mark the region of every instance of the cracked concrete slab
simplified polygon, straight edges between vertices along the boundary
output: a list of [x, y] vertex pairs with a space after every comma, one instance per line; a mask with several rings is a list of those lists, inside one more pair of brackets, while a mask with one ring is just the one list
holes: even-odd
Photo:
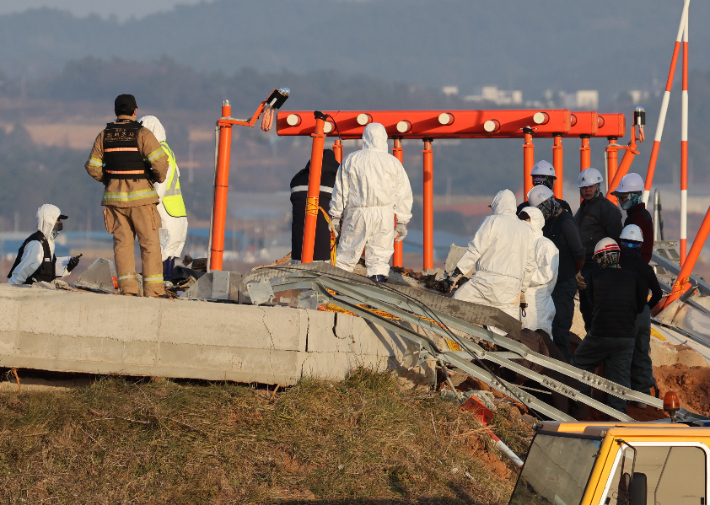
[[0, 284], [0, 366], [56, 371], [222, 380], [288, 385], [295, 384], [303, 374], [326, 378], [344, 377], [357, 366], [396, 367], [408, 350], [407, 342], [395, 334], [357, 317], [327, 312], [286, 307], [270, 307], [194, 301], [124, 297], [104, 294], [25, 289]]

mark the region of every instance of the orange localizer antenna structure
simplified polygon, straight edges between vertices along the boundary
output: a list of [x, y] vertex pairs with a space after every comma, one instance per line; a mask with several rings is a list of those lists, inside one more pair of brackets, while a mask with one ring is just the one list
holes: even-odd
[[[217, 153], [218, 152], [214, 185], [214, 199], [211, 231], [210, 270], [222, 270], [225, 228], [227, 207], [229, 179], [229, 164], [231, 147], [232, 125], [228, 124], [220, 125], [218, 121], [219, 137]], [[231, 117], [231, 105], [226, 99], [222, 106], [222, 118]]]
[[424, 138], [423, 161], [423, 259], [423, 269], [433, 269], [433, 229], [434, 225], [433, 220], [433, 154], [432, 145], [433, 139], [429, 138]]
[[[403, 241], [396, 242], [395, 240], [394, 247], [394, 252], [392, 262], [393, 266], [398, 267], [403, 267]], [[402, 137], [394, 137], [393, 142], [393, 154], [403, 165], [403, 160]], [[395, 226], [396, 224], [396, 215], [395, 217]]]
[[581, 142], [580, 153], [580, 172], [591, 166], [591, 154], [589, 142], [590, 136], [589, 134], [580, 135]]
[[315, 132], [311, 135], [313, 140], [309, 176], [309, 180], [304, 224], [302, 254], [301, 259], [302, 263], [311, 263], [313, 260], [315, 243], [316, 227], [319, 209], [319, 200], [321, 180], [321, 175], [325, 138], [324, 129], [326, 117], [321, 111], [314, 111], [315, 123]]
[[535, 161], [533, 138], [533, 130], [528, 127], [523, 128], [524, 138], [523, 150], [524, 166], [524, 199], [527, 200], [527, 194], [533, 188], [531, 174]]
[[682, 267], [686, 259], [687, 251], [687, 193], [688, 171], [688, 42], [689, 20], [689, 10], [686, 8], [684, 12], [684, 31], [682, 49], [683, 49], [682, 94], [682, 111], [681, 134], [681, 164], [680, 191], [681, 195], [680, 236], [680, 264]]
[[645, 187], [643, 195], [643, 201], [648, 204], [648, 198], [651, 189], [662, 136], [668, 108], [677, 61], [681, 45], [681, 38], [684, 32], [690, 0], [685, 0], [680, 23], [675, 43], [667, 81], [662, 102], [656, 131], [645, 182]]
[[288, 98], [290, 94], [289, 88], [281, 88], [273, 91], [269, 97], [258, 106], [252, 117], [248, 120], [238, 119], [231, 117], [231, 106], [228, 100], [223, 101], [221, 118], [217, 121], [215, 129], [216, 135], [215, 159], [214, 196], [210, 229], [209, 270], [222, 270], [223, 264], [224, 240], [229, 184], [229, 170], [231, 150], [231, 140], [232, 126], [236, 125], [241, 126], [253, 127], [263, 112], [262, 130], [267, 131], [271, 128], [274, 111], [279, 109]]
[[554, 185], [554, 194], [556, 198], [563, 199], [564, 171], [564, 148], [561, 141], [562, 137], [562, 133], [555, 133], [553, 136], [553, 165], [555, 170], [556, 178]]

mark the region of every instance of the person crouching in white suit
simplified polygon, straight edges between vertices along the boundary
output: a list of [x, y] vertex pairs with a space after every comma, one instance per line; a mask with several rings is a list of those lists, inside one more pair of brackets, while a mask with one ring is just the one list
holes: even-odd
[[[407, 233], [406, 226], [412, 216], [411, 211], [413, 200], [410, 182], [404, 168], [397, 158], [388, 153], [387, 134], [383, 124], [371, 123], [365, 127], [363, 134], [363, 148], [347, 156], [338, 170], [330, 204], [330, 214], [335, 230], [340, 229], [340, 239], [336, 254], [336, 266], [352, 273], [364, 250], [368, 278], [383, 283], [389, 274], [389, 261], [394, 251], [395, 231], [398, 235], [397, 241], [403, 240]], [[395, 214], [397, 219], [395, 230]]]
[[516, 216], [516, 201], [513, 193], [507, 189], [496, 193], [491, 205], [493, 215], [486, 217], [479, 227], [451, 277], [456, 277], [476, 269], [469, 280], [452, 295], [455, 299], [498, 308], [518, 320], [520, 316], [521, 292], [526, 293], [535, 269], [534, 248], [535, 238], [531, 227]]
[[552, 322], [557, 312], [551, 295], [557, 281], [559, 261], [559, 251], [551, 240], [543, 236], [542, 230], [545, 224], [545, 220], [541, 211], [535, 207], [524, 207], [518, 218], [528, 222], [536, 239], [534, 245], [534, 253], [536, 268], [532, 276], [530, 285], [525, 295], [528, 306], [521, 314], [522, 329], [529, 329], [534, 331], [543, 330], [550, 336], [552, 335]]

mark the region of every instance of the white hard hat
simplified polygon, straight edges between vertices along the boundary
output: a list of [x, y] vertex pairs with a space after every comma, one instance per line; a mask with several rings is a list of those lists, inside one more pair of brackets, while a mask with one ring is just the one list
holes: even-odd
[[620, 240], [630, 241], [635, 242], [643, 242], [643, 235], [642, 231], [639, 226], [633, 224], [625, 226], [620, 235]]
[[528, 192], [527, 197], [528, 201], [531, 206], [536, 207], [543, 202], [554, 196], [553, 191], [546, 186], [542, 185], [539, 185], [534, 187]]
[[642, 178], [639, 174], [633, 173], [629, 173], [622, 178], [616, 190], [612, 192], [613, 195], [618, 196], [622, 194], [634, 192], [642, 192], [644, 189], [644, 182]]
[[531, 172], [531, 176], [547, 176], [551, 177], [556, 178], [555, 170], [552, 164], [544, 160], [541, 160], [534, 165]]
[[606, 237], [600, 240], [596, 245], [594, 251], [594, 255], [609, 252], [615, 252], [613, 251], [619, 252], [620, 248], [616, 241], [611, 238]]
[[578, 188], [588, 187], [603, 182], [603, 178], [601, 174], [597, 169], [593, 168], [588, 168], [579, 173], [578, 179]]

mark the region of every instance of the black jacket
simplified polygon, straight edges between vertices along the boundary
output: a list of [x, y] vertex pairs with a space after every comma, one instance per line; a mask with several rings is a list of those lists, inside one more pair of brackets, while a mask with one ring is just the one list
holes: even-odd
[[591, 275], [585, 291], [593, 308], [592, 321], [589, 332], [596, 337], [635, 338], [635, 326], [637, 315], [642, 312], [646, 304], [648, 289], [641, 277], [630, 271], [619, 268], [602, 268]]
[[559, 250], [558, 284], [575, 276], [577, 272], [575, 265], [575, 260], [583, 260], [585, 257], [585, 250], [581, 243], [578, 227], [571, 213], [565, 212], [561, 212], [559, 215], [546, 221], [542, 231], [544, 236], [552, 241]]
[[[561, 208], [565, 210], [571, 215], [573, 215], [571, 208], [567, 202], [561, 199], [556, 198], [556, 201], [560, 204]], [[519, 205], [518, 205], [517, 209], [516, 214], [520, 214], [521, 210], [522, 210], [530, 205], [528, 201], [526, 200]]]
[[594, 248], [601, 239], [608, 237], [618, 242], [622, 230], [621, 213], [617, 206], [612, 203], [601, 194], [589, 200], [585, 200], [581, 203], [580, 207], [575, 216], [579, 229], [580, 237], [583, 245], [586, 251], [585, 261], [589, 263], [593, 261]]
[[[307, 194], [310, 172], [310, 160], [305, 167], [294, 176], [290, 183], [291, 193], [290, 199], [293, 205], [292, 238], [292, 259], [301, 260]], [[330, 202], [339, 164], [335, 158], [334, 152], [330, 149], [325, 149], [321, 174], [321, 189], [319, 197], [319, 206], [328, 214]], [[316, 228], [315, 246], [313, 260], [318, 261], [330, 261], [330, 229], [321, 211], [319, 210]]]
[[620, 259], [620, 264], [623, 269], [634, 272], [642, 281], [645, 288], [644, 293], [651, 291], [651, 298], [647, 303], [652, 310], [662, 298], [663, 294], [654, 270], [649, 264], [645, 262], [637, 251], [630, 250], [626, 248], [622, 248]]

